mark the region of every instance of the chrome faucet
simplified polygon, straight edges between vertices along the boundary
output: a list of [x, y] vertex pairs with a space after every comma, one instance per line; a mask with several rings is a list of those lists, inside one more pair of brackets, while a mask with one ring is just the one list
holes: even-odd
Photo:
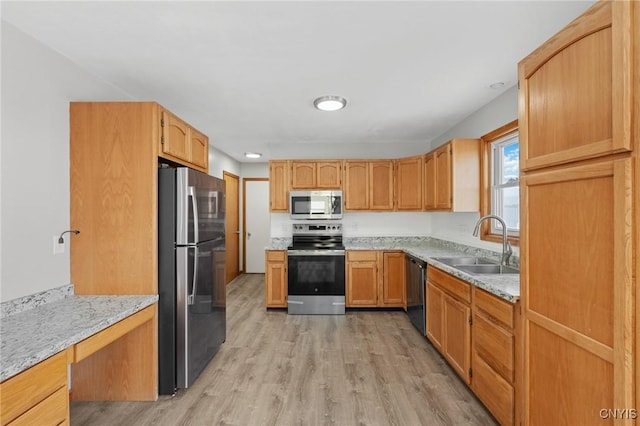
[[507, 228], [506, 224], [502, 218], [496, 215], [487, 215], [482, 217], [478, 220], [476, 224], [473, 232], [473, 236], [478, 236], [479, 229], [480, 225], [484, 220], [489, 219], [494, 219], [500, 222], [502, 226], [503, 239], [503, 243], [501, 264], [504, 266], [508, 266], [510, 257], [512, 254], [512, 249], [507, 237]]

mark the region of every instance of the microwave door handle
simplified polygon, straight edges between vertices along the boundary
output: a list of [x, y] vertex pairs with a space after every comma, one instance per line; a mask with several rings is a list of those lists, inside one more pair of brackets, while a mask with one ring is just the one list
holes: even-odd
[[199, 221], [198, 223], [199, 217], [198, 212], [196, 195], [195, 191], [195, 187], [189, 185], [188, 190], [188, 196], [191, 197], [193, 214], [193, 231], [194, 239], [193, 243], [199, 243], [199, 237], [198, 233], [199, 227]]

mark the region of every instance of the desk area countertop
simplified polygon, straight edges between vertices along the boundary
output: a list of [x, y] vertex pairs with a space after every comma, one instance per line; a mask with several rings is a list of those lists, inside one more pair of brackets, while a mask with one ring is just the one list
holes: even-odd
[[89, 296], [79, 295], [66, 297], [19, 313], [3, 317], [0, 321], [0, 382], [5, 380], [66, 349], [157, 302], [158, 295], [101, 295]]

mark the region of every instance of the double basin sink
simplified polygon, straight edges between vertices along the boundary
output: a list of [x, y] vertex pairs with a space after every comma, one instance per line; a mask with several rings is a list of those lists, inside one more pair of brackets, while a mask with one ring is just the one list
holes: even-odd
[[519, 270], [515, 268], [498, 264], [494, 261], [486, 258], [470, 256], [466, 257], [436, 257], [434, 260], [471, 274], [519, 274]]

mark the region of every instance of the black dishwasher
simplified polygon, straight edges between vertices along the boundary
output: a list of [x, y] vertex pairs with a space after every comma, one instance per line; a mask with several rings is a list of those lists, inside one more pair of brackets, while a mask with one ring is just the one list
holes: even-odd
[[412, 323], [421, 333], [424, 337], [426, 334], [426, 296], [425, 292], [426, 274], [426, 262], [410, 255], [406, 255], [406, 286], [407, 308], [407, 313]]

